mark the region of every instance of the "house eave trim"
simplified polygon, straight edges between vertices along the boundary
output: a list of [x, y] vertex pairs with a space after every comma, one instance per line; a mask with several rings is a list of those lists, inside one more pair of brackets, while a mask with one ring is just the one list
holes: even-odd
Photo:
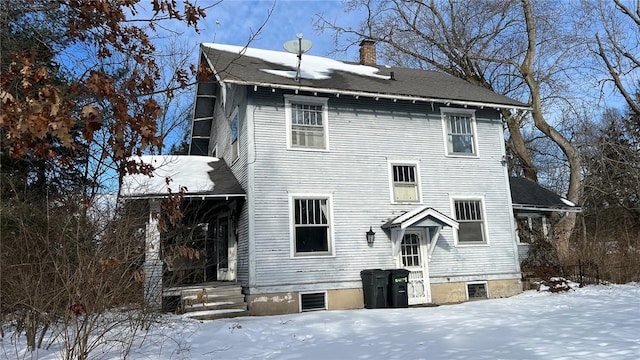
[[577, 213], [582, 212], [582, 207], [556, 207], [536, 206], [521, 204], [513, 204], [512, 207], [514, 210], [531, 211], [535, 211], [558, 212], [572, 212]]
[[[210, 199], [214, 199], [216, 198], [228, 200], [232, 198], [246, 198], [246, 194], [200, 194], [194, 193], [192, 194], [186, 194], [182, 195], [182, 198], [195, 198]], [[123, 196], [123, 198], [132, 200], [137, 199], [158, 199], [167, 198], [169, 194], [144, 194], [146, 195]]]
[[532, 110], [531, 106], [524, 106], [486, 102], [470, 101], [449, 99], [425, 97], [405, 95], [401, 95], [378, 93], [374, 93], [363, 91], [344, 90], [328, 88], [319, 88], [307, 86], [302, 86], [281, 84], [265, 83], [231, 79], [226, 79], [222, 82], [243, 85], [259, 86], [262, 87], [291, 90], [314, 92], [319, 92], [337, 95], [345, 95], [358, 96], [396, 100], [416, 101], [425, 102], [443, 103], [448, 105], [452, 104], [464, 106], [487, 107], [498, 109]]

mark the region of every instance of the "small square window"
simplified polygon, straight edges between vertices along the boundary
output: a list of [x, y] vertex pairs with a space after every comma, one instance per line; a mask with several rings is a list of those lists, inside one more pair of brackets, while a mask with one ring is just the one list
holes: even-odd
[[403, 161], [401, 162], [389, 163], [390, 186], [391, 196], [391, 201], [395, 203], [399, 203], [420, 202], [420, 183], [418, 165], [418, 161]]
[[407, 165], [393, 165], [393, 178], [394, 200], [398, 202], [418, 202], [418, 186], [415, 166]]

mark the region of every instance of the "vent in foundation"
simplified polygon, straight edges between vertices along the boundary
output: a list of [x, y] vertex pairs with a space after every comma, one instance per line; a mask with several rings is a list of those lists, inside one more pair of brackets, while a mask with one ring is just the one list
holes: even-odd
[[468, 283], [467, 286], [467, 292], [468, 298], [469, 300], [488, 299], [487, 291], [487, 287], [486, 283]]
[[309, 311], [322, 310], [326, 310], [326, 293], [321, 292], [319, 293], [306, 293], [300, 294], [300, 307], [302, 312]]

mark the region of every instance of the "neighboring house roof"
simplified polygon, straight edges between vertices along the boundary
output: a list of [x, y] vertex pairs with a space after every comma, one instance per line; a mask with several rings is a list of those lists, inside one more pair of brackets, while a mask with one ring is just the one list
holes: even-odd
[[531, 109], [528, 105], [455, 77], [439, 72], [387, 66], [367, 66], [303, 54], [300, 65], [300, 80], [296, 80], [298, 61], [297, 55], [291, 53], [218, 44], [206, 43], [201, 45], [202, 53], [214, 71], [217, 78], [223, 82], [307, 91], [319, 91], [329, 93], [408, 100], [435, 102], [450, 104], [507, 108]]
[[132, 174], [124, 176], [121, 191], [123, 197], [142, 197], [147, 198], [168, 196], [169, 187], [173, 194], [178, 193], [181, 187], [186, 187], [185, 196], [220, 197], [245, 197], [245, 192], [224, 161], [214, 157], [203, 156], [161, 155], [149, 155], [135, 158], [139, 161], [152, 165], [155, 169], [151, 176], [139, 174]]
[[510, 177], [510, 185], [513, 208], [514, 210], [529, 211], [553, 211], [576, 212], [580, 212], [581, 208], [572, 202], [528, 179], [519, 177]]

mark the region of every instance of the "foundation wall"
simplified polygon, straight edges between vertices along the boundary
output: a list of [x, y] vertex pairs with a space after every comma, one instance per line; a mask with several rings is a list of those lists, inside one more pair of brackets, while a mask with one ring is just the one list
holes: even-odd
[[359, 309], [363, 308], [364, 306], [363, 290], [360, 288], [355, 289], [349, 289], [331, 290], [327, 291], [328, 304], [328, 310], [336, 310]]
[[289, 292], [285, 293], [264, 294], [254, 295], [247, 295], [245, 299], [247, 303], [251, 315], [259, 316], [266, 315], [273, 315], [295, 313], [299, 312], [299, 296], [297, 292]]
[[[441, 304], [458, 303], [467, 301], [466, 282], [457, 282], [455, 283], [439, 283], [431, 284], [432, 300], [433, 304]], [[522, 292], [522, 282], [518, 279], [511, 279], [507, 280], [500, 280], [486, 281], [487, 287], [488, 298], [502, 298], [516, 295]]]
[[[251, 314], [256, 316], [267, 315], [273, 315], [293, 313], [298, 313], [300, 309], [299, 299], [300, 297], [298, 292], [288, 292], [286, 293], [279, 293], [252, 295], [247, 295], [246, 300]], [[351, 289], [326, 290], [326, 305], [328, 310], [336, 310], [359, 309], [364, 307], [363, 298], [363, 292], [361, 288]]]
[[[299, 292], [286, 292], [266, 294], [247, 295], [246, 299], [251, 315], [257, 316], [296, 313], [300, 311]], [[360, 309], [364, 307], [363, 292], [361, 288], [350, 289], [326, 290], [326, 305], [328, 310]], [[457, 282], [455, 283], [436, 283], [431, 285], [432, 303], [437, 304], [443, 304], [458, 303], [467, 301], [466, 282]], [[500, 298], [513, 296], [522, 292], [522, 285], [520, 279], [512, 279], [508, 280], [500, 280], [486, 281], [488, 298]]]

